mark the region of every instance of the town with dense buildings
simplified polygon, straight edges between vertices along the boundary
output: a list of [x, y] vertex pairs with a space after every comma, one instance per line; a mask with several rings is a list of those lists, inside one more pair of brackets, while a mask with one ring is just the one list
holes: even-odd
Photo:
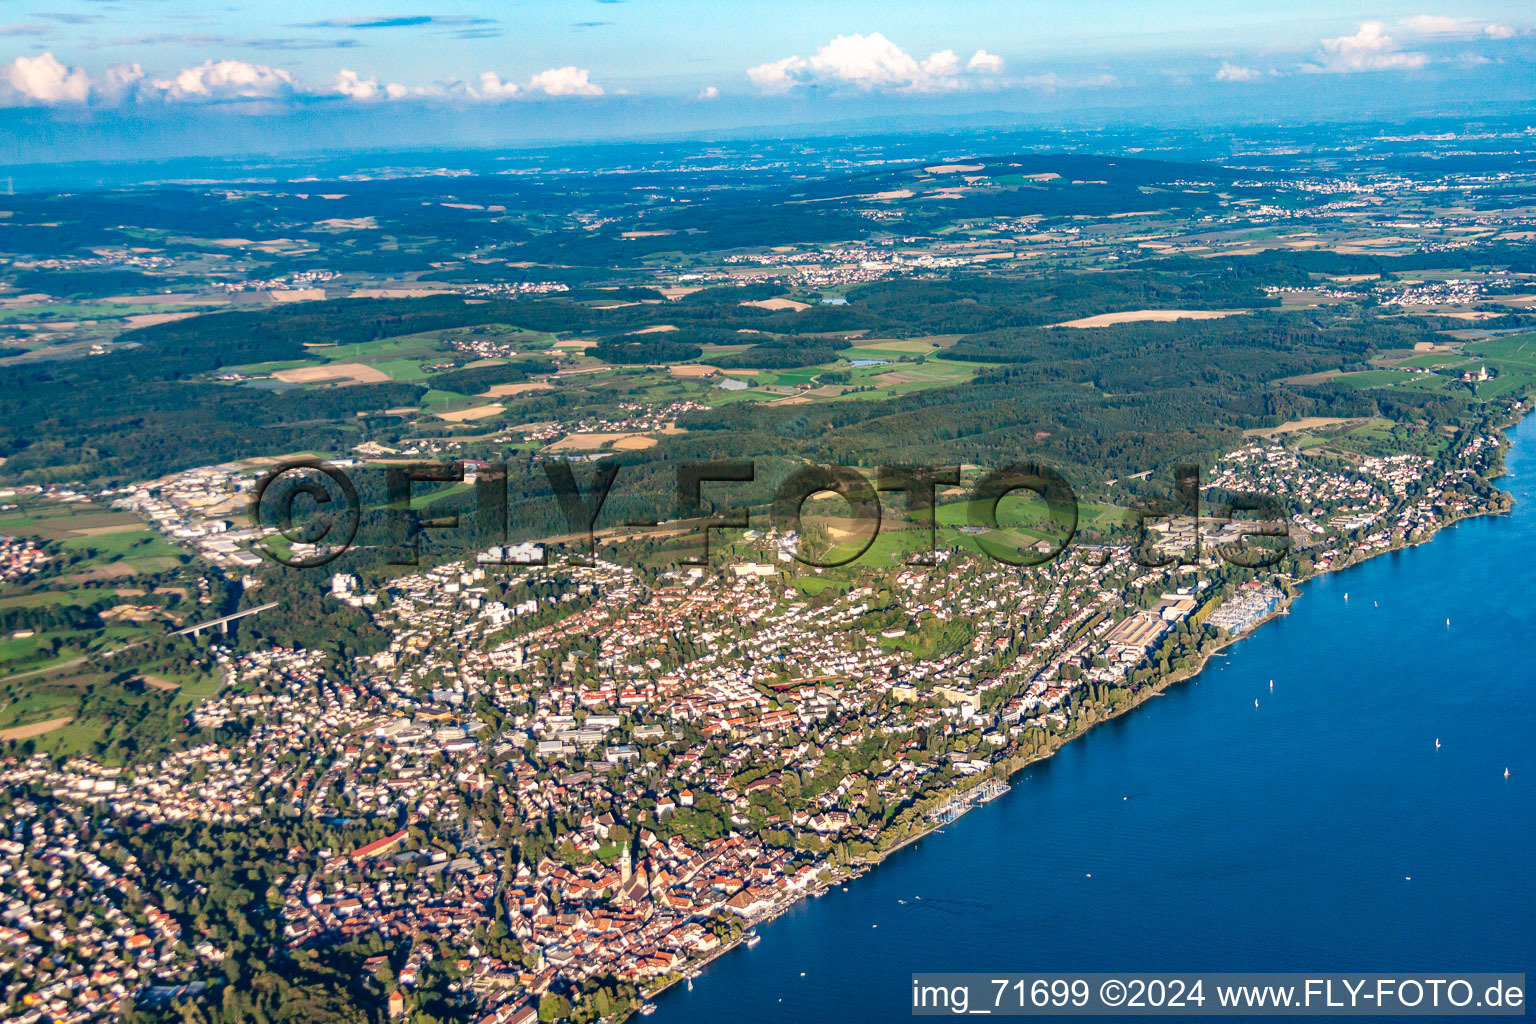
[[[774, 139], [414, 154], [219, 166], [193, 178], [7, 190], [0, 207], [0, 1023], [161, 1024], [618, 1024], [760, 938], [788, 908], [833, 892], [1003, 792], [1030, 764], [1183, 681], [1307, 594], [1306, 580], [1424, 541], [1456, 520], [1510, 509], [1498, 487], [1508, 427], [1530, 411], [1536, 381], [1535, 130], [1514, 115], [1488, 124], [1209, 127]], [[1055, 468], [1075, 491], [1069, 528], [1016, 488], [978, 518], [988, 480], [1022, 466]], [[813, 466], [874, 487], [877, 516], [861, 518], [851, 487], [812, 494], [787, 516], [774, 488]], [[344, 503], [324, 476], [355, 482], [356, 535], [335, 542], [315, 526]], [[713, 465], [689, 506], [684, 468]], [[941, 465], [924, 506], [914, 472]]]
[[[1371, 454], [1349, 461], [1312, 455], [1280, 436], [1253, 438], [1221, 459], [1205, 483], [1214, 507], [1223, 493], [1284, 495], [1289, 539], [1272, 568], [1244, 569], [1226, 556], [1246, 542], [1243, 522], [1209, 513], [1149, 521], [1145, 538], [1074, 547], [1043, 565], [1018, 568], [957, 545], [941, 546], [930, 565], [837, 569], [825, 587], [797, 588], [797, 537], [763, 529], [712, 566], [631, 566], [615, 553], [590, 563], [522, 568], [474, 557], [371, 581], [333, 572], [325, 600], [365, 616], [385, 642], [353, 656], [277, 646], [240, 650], [210, 635], [217, 691], [186, 709], [187, 729], [219, 738], [128, 766], [18, 751], [0, 762], [8, 796], [0, 810], [0, 995], [17, 1024], [101, 1020], [129, 1006], [163, 1006], [227, 983], [219, 943], [177, 921], [208, 894], [195, 873], [174, 877], [130, 853], [124, 834], [153, 828], [254, 829], [280, 819], [313, 838], [273, 851], [265, 903], [290, 953], [341, 947], [370, 951], [358, 971], [393, 1017], [414, 1014], [426, 990], [481, 1024], [527, 1024], [544, 1008], [600, 997], [607, 1013], [623, 1013], [738, 943], [755, 941], [755, 926], [870, 865], [1084, 729], [1197, 670], [1212, 652], [1283, 610], [1300, 579], [1427, 536], [1448, 521], [1497, 507], [1483, 476], [1497, 470], [1501, 438], [1492, 430], [1461, 436], [1443, 455]], [[235, 580], [261, 561], [249, 548], [260, 531], [237, 520], [257, 472], [226, 464], [88, 496], [133, 512], [213, 572]], [[0, 546], [5, 573], [26, 572], [35, 550], [13, 539]]]

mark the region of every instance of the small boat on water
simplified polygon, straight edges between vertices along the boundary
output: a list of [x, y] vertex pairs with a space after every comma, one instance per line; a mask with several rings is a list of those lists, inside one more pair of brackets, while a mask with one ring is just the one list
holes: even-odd
[[1436, 737], [1435, 743], [1435, 747], [1437, 750], [1441, 748], [1440, 740]]
[[755, 946], [761, 941], [761, 937], [754, 932], [749, 932], [746, 937], [745, 943], [749, 948]]
[[1506, 767], [1504, 774], [1505, 779], [1510, 777], [1510, 770]]
[[1254, 703], [1255, 708], [1259, 708], [1259, 701], [1255, 698]]
[[656, 1011], [656, 1005], [652, 1003], [645, 1003], [639, 1011], [642, 1016], [648, 1016], [652, 1014]]

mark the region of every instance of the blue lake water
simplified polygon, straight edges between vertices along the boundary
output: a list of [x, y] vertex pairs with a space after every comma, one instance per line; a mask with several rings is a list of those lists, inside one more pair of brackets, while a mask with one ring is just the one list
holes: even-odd
[[1015, 779], [1012, 792], [907, 848], [847, 887], [804, 902], [762, 929], [760, 945], [734, 951], [708, 967], [689, 992], [679, 986], [660, 996], [656, 1022], [883, 1022], [910, 1018], [910, 975], [916, 971], [1536, 971], [1536, 423], [1535, 416], [1518, 427], [1502, 485], [1518, 499], [1513, 515], [1464, 521], [1425, 543], [1309, 582], [1289, 613], [1229, 649], [1199, 676], [1077, 740]]

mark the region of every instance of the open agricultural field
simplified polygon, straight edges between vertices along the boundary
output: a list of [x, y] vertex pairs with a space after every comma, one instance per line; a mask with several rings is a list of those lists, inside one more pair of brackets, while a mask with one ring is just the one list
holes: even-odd
[[99, 579], [111, 579], [143, 573], [155, 574], [180, 565], [183, 552], [168, 543], [136, 516], [103, 508], [95, 503], [61, 503], [23, 497], [15, 509], [0, 512], [0, 535], [31, 537], [57, 542], [67, 561], [69, 574]]
[[1466, 355], [1486, 360], [1503, 365], [1525, 365], [1536, 368], [1536, 332], [1507, 335], [1482, 341], [1472, 342], [1463, 346], [1463, 351]]
[[322, 365], [276, 370], [271, 374], [275, 379], [288, 383], [310, 383], [340, 381], [348, 381], [360, 383], [375, 383], [392, 379], [389, 374], [373, 366], [361, 363], [327, 363]]
[[1051, 325], [1060, 328], [1097, 328], [1126, 323], [1147, 322], [1171, 322], [1181, 320], [1217, 319], [1247, 312], [1246, 310], [1222, 310], [1145, 309], [1092, 315]]
[[1303, 419], [1284, 422], [1274, 427], [1252, 429], [1244, 431], [1245, 436], [1270, 437], [1309, 432], [1319, 428], [1336, 426], [1354, 421], [1347, 418], [1329, 417], [1309, 417]]
[[1436, 373], [1413, 373], [1406, 370], [1376, 369], [1342, 374], [1336, 378], [1341, 384], [1364, 389], [1391, 388], [1414, 390], [1429, 393], [1445, 393], [1456, 384], [1455, 379]]

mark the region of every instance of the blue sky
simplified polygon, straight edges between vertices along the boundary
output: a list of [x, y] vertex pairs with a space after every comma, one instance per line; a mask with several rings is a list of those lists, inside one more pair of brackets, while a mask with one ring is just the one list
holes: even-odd
[[1529, 2], [1398, 3], [1159, 0], [950, 0], [944, 3], [850, 0], [582, 0], [502, 2], [443, 1], [421, 6], [286, 0], [223, 5], [182, 0], [0, 0], [0, 127], [13, 132], [11, 160], [64, 159], [134, 122], [152, 122], [177, 149], [217, 148], [217, 118], [258, 119], [275, 146], [324, 146], [340, 125], [376, 129], [395, 144], [416, 135], [449, 144], [490, 135], [550, 137], [700, 130], [878, 115], [944, 115], [992, 109], [1052, 113], [1159, 105], [1210, 118], [1272, 111], [1276, 117], [1332, 116], [1363, 107], [1378, 111], [1533, 98], [1536, 10]]

